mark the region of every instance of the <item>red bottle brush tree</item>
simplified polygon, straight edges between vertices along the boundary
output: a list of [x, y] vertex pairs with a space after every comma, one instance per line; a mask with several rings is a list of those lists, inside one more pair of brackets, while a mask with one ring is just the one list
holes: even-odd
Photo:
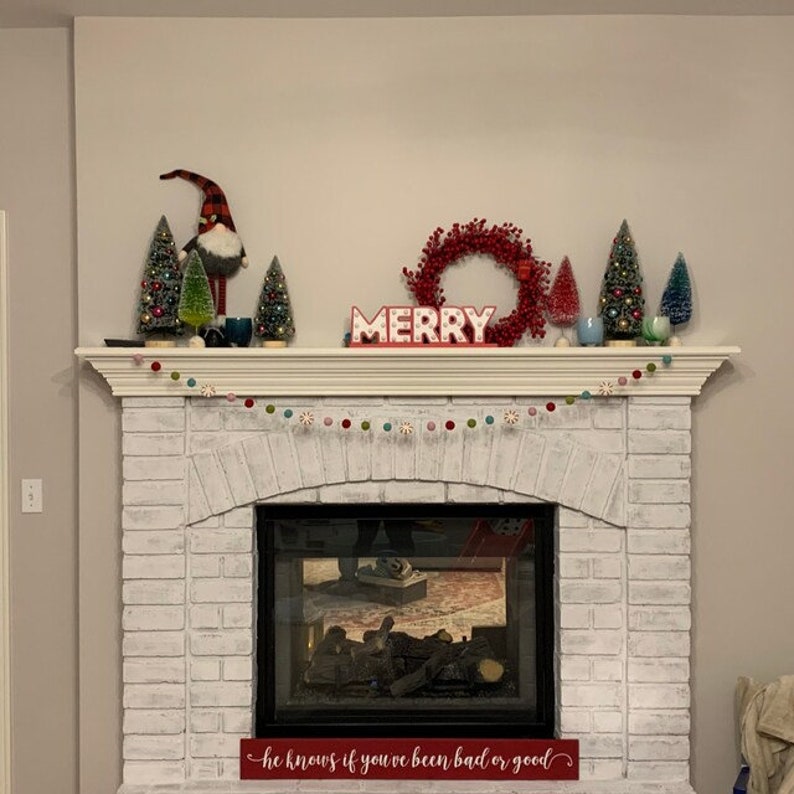
[[[562, 261], [553, 281], [547, 297], [547, 315], [551, 323], [561, 328], [571, 327], [576, 323], [581, 311], [579, 290], [569, 258], [565, 256]], [[563, 334], [554, 345], [558, 346], [566, 346], [570, 343]]]

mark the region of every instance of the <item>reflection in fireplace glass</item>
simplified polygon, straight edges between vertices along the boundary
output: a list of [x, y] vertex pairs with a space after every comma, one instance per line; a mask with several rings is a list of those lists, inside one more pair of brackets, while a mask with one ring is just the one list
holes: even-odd
[[258, 507], [257, 736], [369, 735], [394, 736], [552, 736], [554, 731], [552, 572], [553, 507], [542, 505], [278, 505]]

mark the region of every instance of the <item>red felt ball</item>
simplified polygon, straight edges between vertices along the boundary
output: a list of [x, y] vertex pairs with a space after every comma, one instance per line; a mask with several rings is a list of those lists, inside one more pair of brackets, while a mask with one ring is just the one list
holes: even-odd
[[162, 366], [160, 362], [158, 361], [153, 361], [151, 364], [151, 368], [153, 372], [158, 372], [160, 371]]
[[552, 412], [556, 410], [556, 404], [553, 402], [547, 402], [546, 407], [547, 411]]
[[351, 426], [351, 420], [347, 418], [346, 418], [342, 420], [341, 425], [344, 429], [349, 429]]
[[455, 422], [451, 420], [447, 420], [445, 424], [445, 428], [449, 431], [450, 431], [454, 430], [455, 426]]
[[636, 380], [640, 379], [642, 377], [642, 373], [640, 370], [636, 369], [632, 372], [632, 377]]
[[251, 408], [254, 406], [255, 402], [252, 398], [247, 398], [244, 403], [245, 407], [247, 408]]

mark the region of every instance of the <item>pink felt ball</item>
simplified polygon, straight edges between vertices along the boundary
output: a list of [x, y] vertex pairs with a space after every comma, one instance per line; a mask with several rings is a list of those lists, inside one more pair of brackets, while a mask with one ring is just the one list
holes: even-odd
[[236, 399], [236, 395], [232, 392], [230, 392], [226, 394], [226, 400], [230, 402], [234, 402]]
[[331, 426], [333, 423], [333, 419], [330, 417], [325, 417], [323, 421], [324, 425], [327, 427]]
[[427, 424], [427, 430], [433, 432], [436, 428], [435, 422], [431, 421], [430, 420]]
[[621, 386], [625, 386], [628, 382], [626, 377], [621, 375], [618, 379], [618, 384]]
[[529, 408], [528, 409], [528, 415], [533, 417], [537, 415], [537, 410], [535, 407], [531, 407]]

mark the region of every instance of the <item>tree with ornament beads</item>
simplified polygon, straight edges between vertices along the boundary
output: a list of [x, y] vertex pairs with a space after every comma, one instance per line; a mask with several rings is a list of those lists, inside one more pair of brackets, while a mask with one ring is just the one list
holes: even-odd
[[669, 318], [673, 331], [673, 337], [669, 340], [672, 345], [680, 342], [675, 334], [675, 326], [688, 322], [692, 315], [692, 293], [691, 284], [686, 262], [683, 255], [680, 251], [672, 268], [660, 302], [660, 314]]
[[632, 344], [636, 337], [640, 335], [644, 311], [643, 282], [635, 245], [625, 218], [613, 242], [602, 284], [599, 301], [599, 313], [603, 318], [606, 339], [618, 344]]
[[263, 347], [278, 347], [285, 346], [287, 342], [295, 333], [295, 329], [291, 306], [284, 274], [278, 257], [274, 256], [265, 276], [254, 321], [254, 334], [262, 340]]
[[142, 279], [138, 307], [138, 333], [143, 334], [147, 337], [147, 343], [153, 342], [158, 335], [171, 336], [182, 333], [182, 326], [178, 316], [178, 308], [181, 294], [182, 276], [178, 259], [178, 254], [167, 218], [163, 215], [159, 220], [150, 244]]
[[204, 346], [204, 340], [198, 335], [198, 329], [212, 321], [215, 315], [215, 308], [208, 277], [199, 254], [194, 250], [188, 254], [183, 280], [182, 292], [178, 310], [178, 316], [182, 322], [194, 328], [196, 333], [191, 339], [189, 345], [194, 346]]
[[[565, 256], [562, 261], [553, 281], [546, 300], [547, 314], [551, 323], [563, 329], [574, 325], [580, 314], [580, 299], [578, 287], [569, 258]], [[569, 346], [570, 342], [563, 334], [555, 343], [555, 347]]]

